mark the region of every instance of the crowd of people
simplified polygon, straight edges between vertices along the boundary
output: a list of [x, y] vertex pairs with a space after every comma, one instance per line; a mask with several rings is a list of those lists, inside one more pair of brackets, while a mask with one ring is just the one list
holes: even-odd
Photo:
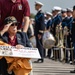
[[[72, 7], [74, 8], [68, 8], [62, 9], [62, 8], [58, 6], [54, 6], [52, 9], [52, 12], [46, 11], [48, 12], [43, 12], [42, 9], [43, 3], [37, 1], [36, 3], [35, 1], [35, 9], [37, 12], [36, 16], [35, 14], [35, 19], [34, 19], [32, 24], [33, 26], [34, 31], [34, 35], [36, 39], [36, 46], [38, 49], [41, 56], [41, 59], [39, 59], [36, 61], [33, 62], [38, 63], [43, 63], [44, 61], [44, 57], [46, 57], [53, 60], [58, 60], [62, 62], [73, 64], [75, 61], [75, 41], [74, 37], [75, 33], [74, 31], [75, 19], [74, 21], [75, 17], [75, 6]], [[54, 37], [56, 41], [54, 47], [53, 47], [49, 49], [47, 49], [47, 56], [46, 53], [46, 48], [44, 48], [43, 43], [43, 37], [44, 31], [49, 31]], [[61, 53], [62, 51], [63, 53], [63, 54]]]
[[[58, 6], [54, 6], [52, 9], [52, 12], [47, 11], [45, 12], [42, 11], [42, 9], [43, 3], [36, 1], [35, 4], [35, 9], [37, 12], [35, 16], [35, 18], [29, 18], [30, 14], [30, 9], [29, 4], [27, 0], [0, 0], [0, 44], [3, 45], [8, 45], [15, 46], [17, 48], [32, 47], [32, 46], [34, 47], [32, 43], [29, 39], [30, 39], [35, 36], [36, 43], [36, 48], [38, 48], [41, 58], [36, 61], [33, 62], [36, 63], [42, 63], [44, 62], [44, 58], [46, 57], [53, 60], [65, 61], [65, 63], [69, 63], [71, 64], [75, 62], [75, 31], [74, 33], [75, 27], [75, 6], [72, 7], [74, 8], [68, 8], [62, 9], [62, 8]], [[15, 75], [28, 75], [32, 69], [29, 63], [29, 60], [31, 59], [23, 58], [12, 58], [0, 57], [0, 74], [3, 75]], [[43, 39], [44, 31], [48, 31], [55, 39], [55, 45], [51, 48], [44, 48], [43, 43]], [[61, 52], [63, 52], [63, 55], [61, 55]], [[46, 53], [46, 49], [47, 51], [47, 56]], [[62, 60], [61, 57], [61, 56], [63, 56]], [[58, 47], [58, 51], [57, 49]]]
[[[43, 4], [40, 2], [35, 2], [35, 9], [37, 12], [36, 17], [35, 15], [35, 20], [33, 20], [32, 25], [33, 25], [34, 33], [34, 34], [36, 38], [36, 46], [39, 50], [41, 57], [44, 57], [45, 53], [45, 51], [43, 50], [45, 50], [43, 46], [43, 40], [42, 42], [43, 35], [45, 30], [49, 31], [54, 37], [56, 41], [55, 45], [56, 47], [59, 43], [59, 40], [64, 40], [62, 42], [63, 46], [65, 46], [67, 48], [72, 48], [73, 46], [74, 38], [73, 37], [74, 29], [72, 28], [75, 28], [71, 26], [73, 26], [73, 18], [75, 13], [74, 12], [74, 8], [72, 9], [73, 8], [68, 8], [62, 9], [62, 8], [58, 6], [54, 6], [52, 9], [52, 12], [43, 12], [41, 8], [42, 8]], [[51, 58], [51, 54], [52, 52], [51, 52], [53, 48], [49, 49], [48, 50], [47, 57], [50, 58]], [[68, 50], [66, 50], [66, 60], [65, 58], [66, 61], [64, 62], [68, 62], [68, 54]], [[71, 54], [72, 55], [70, 50], [69, 49], [70, 54], [70, 60], [69, 61], [72, 61], [72, 57]], [[62, 29], [62, 33], [59, 33], [60, 31], [60, 26]], [[53, 58], [51, 59], [54, 59], [54, 49], [53, 51]], [[65, 27], [67, 32], [65, 33], [64, 34], [65, 29]], [[63, 51], [65, 55], [65, 51], [63, 47]], [[42, 59], [38, 60], [38, 63], [40, 60]], [[59, 38], [58, 35], [58, 33], [59, 34]], [[58, 30], [57, 28], [58, 26]], [[59, 55], [59, 52], [58, 53]]]

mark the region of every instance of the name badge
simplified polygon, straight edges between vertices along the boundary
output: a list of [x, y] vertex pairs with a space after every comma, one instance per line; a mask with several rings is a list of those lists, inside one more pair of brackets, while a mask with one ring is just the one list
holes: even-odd
[[20, 3], [18, 6], [19, 11], [20, 10], [22, 10], [22, 5]]

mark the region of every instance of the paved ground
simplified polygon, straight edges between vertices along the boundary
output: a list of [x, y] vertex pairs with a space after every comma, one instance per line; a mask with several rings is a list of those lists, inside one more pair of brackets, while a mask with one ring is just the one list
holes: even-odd
[[[69, 72], [74, 69], [74, 66], [69, 64], [65, 64], [58, 61], [55, 61], [45, 58], [45, 62], [43, 63], [38, 64], [40, 63], [33, 63], [33, 75], [75, 75], [75, 72], [74, 74]], [[33, 59], [32, 62], [34, 61]]]

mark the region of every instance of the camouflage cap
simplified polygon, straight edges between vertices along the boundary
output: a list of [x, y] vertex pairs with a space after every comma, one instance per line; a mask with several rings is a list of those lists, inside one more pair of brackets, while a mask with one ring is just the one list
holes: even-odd
[[5, 17], [4, 24], [15, 23], [19, 23], [15, 17], [14, 16], [10, 16], [6, 18]]

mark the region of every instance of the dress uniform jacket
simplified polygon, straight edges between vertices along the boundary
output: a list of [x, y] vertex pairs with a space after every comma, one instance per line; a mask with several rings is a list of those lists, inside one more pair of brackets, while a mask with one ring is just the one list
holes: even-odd
[[57, 16], [52, 19], [52, 26], [53, 34], [55, 37], [56, 26], [60, 24], [62, 21], [62, 20], [59, 14]]
[[71, 17], [69, 18], [67, 18], [67, 25], [70, 30], [72, 27], [73, 18]]
[[73, 18], [71, 17], [67, 19], [67, 26], [69, 30], [68, 29], [69, 32], [69, 36], [68, 34], [67, 38], [68, 36], [67, 41], [69, 45], [69, 47], [71, 47], [72, 35], [71, 33], [72, 27]]
[[[28, 75], [32, 68], [31, 67], [29, 63], [29, 61], [30, 59], [27, 58], [0, 57], [0, 70], [1, 70], [1, 68], [4, 68], [5, 72], [3, 71], [4, 72], [4, 74], [2, 73], [2, 75], [7, 75], [6, 70], [8, 70], [9, 72], [13, 70], [15, 74], [15, 75]], [[17, 37], [17, 44], [20, 44], [26, 47], [31, 47], [30, 43], [30, 44], [27, 36], [26, 33], [23, 32], [17, 32], [16, 37]], [[8, 33], [6, 33], [3, 36], [0, 36], [0, 38], [2, 41], [0, 41], [0, 45], [5, 45], [5, 46], [9, 44], [5, 44], [8, 43]], [[11, 63], [11, 65], [8, 66], [7, 63], [9, 64]], [[2, 41], [3, 41], [3, 42]], [[2, 61], [2, 62], [1, 62]], [[2, 65], [1, 65], [2, 64]], [[2, 70], [3, 70], [3, 69]]]
[[66, 16], [63, 20], [62, 18], [62, 27], [65, 28], [63, 27], [67, 26], [67, 20], [68, 20]]
[[40, 34], [42, 34], [43, 30], [44, 32], [45, 26], [44, 21], [45, 17], [44, 19], [44, 12], [43, 14], [41, 10], [36, 14], [35, 19], [35, 29], [34, 27], [35, 34], [34, 32], [35, 35]]
[[51, 28], [52, 23], [52, 20], [48, 20], [47, 25], [46, 23], [46, 27], [48, 30], [50, 26]]

